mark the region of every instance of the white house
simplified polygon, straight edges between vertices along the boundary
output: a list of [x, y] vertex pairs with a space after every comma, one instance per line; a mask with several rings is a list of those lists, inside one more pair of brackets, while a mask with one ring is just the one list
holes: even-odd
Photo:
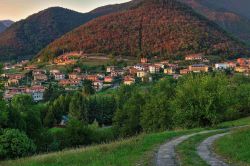
[[106, 68], [106, 72], [109, 73], [110, 73], [115, 70], [115, 66], [109, 66]]
[[50, 70], [50, 74], [52, 75], [61, 73], [60, 72], [60, 71], [56, 69], [52, 69], [54, 70]]
[[160, 67], [159, 67], [155, 65], [151, 65], [150, 67], [149, 65], [149, 72], [152, 74], [159, 73], [160, 71]]
[[134, 68], [141, 71], [145, 70], [145, 66], [141, 64], [136, 64], [138, 65], [134, 65]]
[[101, 81], [97, 80], [99, 81], [95, 81], [94, 80], [93, 85], [96, 91], [98, 91], [102, 90], [103, 86], [104, 86], [103, 81]]
[[65, 74], [60, 73], [56, 73], [54, 74], [55, 80], [59, 81], [60, 80], [64, 80], [65, 78]]
[[218, 63], [216, 64], [215, 65], [215, 69], [220, 70], [231, 68], [230, 67], [228, 63]]
[[31, 93], [32, 97], [35, 102], [42, 101], [43, 100], [44, 92], [42, 92], [36, 91], [38, 92], [33, 92]]

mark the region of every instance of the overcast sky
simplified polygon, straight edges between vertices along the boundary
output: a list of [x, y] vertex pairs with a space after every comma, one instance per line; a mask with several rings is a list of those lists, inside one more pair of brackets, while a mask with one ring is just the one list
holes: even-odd
[[78, 11], [79, 12], [87, 12], [97, 7], [102, 6], [109, 4], [113, 4], [127, 2], [130, 0], [0, 0], [0, 20], [9, 19], [16, 21], [23, 19], [32, 14], [49, 7], [58, 6]]

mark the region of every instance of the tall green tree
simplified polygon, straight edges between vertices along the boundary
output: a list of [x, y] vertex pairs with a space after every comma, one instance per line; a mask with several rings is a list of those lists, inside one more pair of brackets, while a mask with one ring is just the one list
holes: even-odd
[[166, 80], [162, 80], [156, 84], [148, 95], [150, 97], [146, 98], [145, 105], [144, 105], [141, 117], [141, 124], [143, 128], [143, 130], [149, 132], [169, 129], [173, 127], [173, 121], [172, 116], [173, 118], [173, 112], [171, 108], [171, 100], [173, 99], [175, 92], [175, 83], [173, 80], [165, 79]]
[[144, 99], [142, 95], [138, 93], [136, 93], [132, 95], [123, 106], [122, 109], [118, 109], [115, 114], [114, 118], [114, 122], [113, 124], [116, 132], [121, 136], [131, 136], [137, 133], [141, 132], [142, 126], [141, 128], [140, 119], [142, 108], [145, 103]]
[[30, 95], [22, 94], [23, 95], [18, 95], [14, 96], [14, 97], [11, 102], [11, 104], [12, 108], [20, 112], [24, 112], [30, 109], [33, 104], [34, 104], [33, 101], [32, 97]]
[[84, 96], [88, 96], [94, 94], [95, 93], [95, 89], [93, 88], [92, 81], [88, 80], [84, 80], [83, 83], [83, 89], [82, 89]]
[[0, 128], [4, 128], [7, 127], [8, 121], [9, 112], [7, 107], [7, 103], [3, 100], [0, 99]]
[[82, 93], [76, 92], [72, 97], [72, 98], [69, 105], [69, 114], [70, 118], [72, 118], [83, 122], [87, 124], [88, 122], [88, 99], [81, 94]]

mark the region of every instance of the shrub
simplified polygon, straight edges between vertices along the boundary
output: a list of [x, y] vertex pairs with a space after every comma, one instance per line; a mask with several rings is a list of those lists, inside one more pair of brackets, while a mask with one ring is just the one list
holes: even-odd
[[224, 119], [225, 114], [231, 109], [232, 109], [233, 103], [234, 98], [232, 94], [232, 89], [230, 85], [229, 79], [220, 74], [212, 75], [199, 74], [201, 75], [190, 75], [184, 78], [184, 80], [180, 81], [176, 89], [176, 96], [173, 101], [173, 108], [175, 112], [175, 117], [174, 122], [175, 120], [177, 126], [186, 127], [190, 128], [193, 127], [198, 127], [213, 126], [217, 124]]
[[72, 119], [71, 118], [67, 125], [65, 130], [65, 134], [67, 143], [67, 146], [71, 147], [69, 146], [75, 147], [83, 145], [87, 145], [91, 143], [90, 139], [90, 135], [91, 131], [84, 123], [78, 120]]
[[35, 152], [36, 148], [36, 147], [32, 140], [29, 139], [24, 133], [19, 131], [20, 130], [12, 129], [5, 129], [1, 135], [0, 136], [0, 157], [1, 159], [10, 158], [23, 157], [31, 154]]
[[175, 87], [172, 81], [168, 79], [166, 79], [157, 83], [153, 88], [146, 99], [146, 103], [143, 108], [141, 119], [141, 124], [143, 128], [144, 131], [149, 132], [169, 129], [173, 127], [173, 123], [172, 119], [173, 113], [170, 106], [170, 102], [174, 95], [174, 91]]

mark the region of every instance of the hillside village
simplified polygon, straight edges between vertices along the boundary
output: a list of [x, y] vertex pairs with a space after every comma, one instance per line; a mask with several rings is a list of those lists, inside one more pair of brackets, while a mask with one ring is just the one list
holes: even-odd
[[105, 166], [180, 166], [191, 166], [208, 165], [215, 166], [240, 165], [250, 165], [250, 11], [250, 0], [229, 1], [225, 0], [118, 0], [115, 5], [113, 0], [91, 1], [63, 0], [59, 2], [48, 0], [39, 1], [33, 0], [14, 0], [1, 6], [0, 19], [0, 166]]
[[[228, 61], [221, 63], [212, 63], [201, 54], [193, 54], [191, 55], [187, 55], [184, 60], [172, 61], [168, 60], [158, 61], [151, 62], [151, 59], [142, 57], [139, 62], [133, 65], [121, 67], [115, 66], [106, 66], [106, 69], [101, 72], [98, 71], [89, 73], [87, 71], [83, 71], [80, 67], [73, 68], [73, 71], [69, 73], [65, 73], [56, 68], [52, 69], [40, 68], [36, 65], [31, 65], [30, 61], [24, 61], [15, 64], [5, 63], [3, 67], [3, 73], [1, 76], [1, 81], [4, 85], [4, 100], [11, 100], [16, 94], [30, 94], [35, 102], [43, 101], [45, 92], [51, 84], [56, 85], [67, 91], [73, 91], [81, 89], [85, 80], [91, 81], [92, 85], [96, 92], [119, 87], [121, 84], [130, 85], [139, 82], [151, 82], [166, 76], [169, 76], [177, 79], [182, 76], [189, 73], [193, 73], [210, 72], [216, 70], [240, 73], [248, 76], [250, 72], [250, 59], [242, 58], [232, 61]], [[67, 53], [55, 59], [53, 63], [56, 66], [65, 66], [75, 64], [80, 59], [84, 58], [81, 53], [71, 52], [72, 53]], [[13, 70], [16, 72], [8, 72]]]

